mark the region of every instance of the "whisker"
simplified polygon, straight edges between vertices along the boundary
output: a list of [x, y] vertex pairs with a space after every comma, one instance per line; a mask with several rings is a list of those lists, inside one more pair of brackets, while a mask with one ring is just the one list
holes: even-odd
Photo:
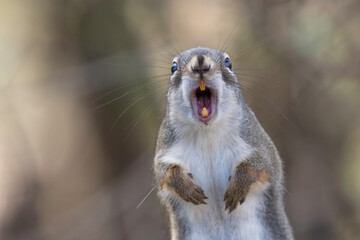
[[232, 53], [232, 58], [233, 60], [237, 60], [241, 55], [239, 54], [242, 54], [247, 51], [250, 51], [267, 43], [272, 40], [275, 36], [276, 35], [271, 35], [267, 37], [256, 42], [252, 45], [244, 48], [234, 53]]
[[256, 92], [254, 89], [248, 88], [250, 87], [243, 85], [238, 84], [240, 83], [234, 83], [236, 87], [236, 85], [241, 89], [246, 89], [251, 92], [255, 95], [261, 98], [271, 106], [287, 121], [294, 127], [297, 129], [299, 129], [297, 125], [293, 122], [284, 114], [283, 114], [281, 110], [267, 98], [259, 93], [260, 92]]
[[239, 27], [240, 23], [240, 22], [237, 24], [236, 24], [226, 39], [222, 46], [220, 50], [221, 52], [225, 52], [229, 46], [229, 44], [230, 44], [232, 40], [231, 40], [228, 45], [227, 43], [232, 36], [235, 30]]
[[125, 108], [116, 119], [112, 125], [110, 129], [110, 133], [116, 125], [117, 123], [126, 112], [133, 106], [137, 103], [146, 98], [145, 97], [144, 95], [143, 97], [137, 98], [138, 99], [134, 101]]
[[168, 42], [172, 48], [175, 52], [175, 54], [173, 54], [173, 57], [177, 56], [180, 52], [176, 47], [175, 49], [175, 47], [170, 41]]
[[114, 92], [121, 89], [126, 88], [126, 87], [132, 85], [130, 84], [134, 84], [130, 82], [127, 83], [113, 88], [101, 95], [92, 102], [91, 105], [93, 105], [98, 102], [102, 99]]
[[120, 63], [116, 63], [104, 61], [102, 61], [102, 63], [116, 66], [133, 67], [138, 67], [149, 68], [153, 68], [164, 69], [168, 70], [169, 69], [168, 67], [160, 66], [147, 65], [143, 65], [138, 63], [130, 64], [128, 63], [124, 64]]
[[152, 83], [164, 82], [165, 81], [161, 78], [170, 75], [168, 74], [161, 74], [163, 75], [158, 75], [147, 79], [141, 80], [136, 81], [136, 83], [132, 82], [129, 82], [120, 86], [115, 87], [106, 92], [94, 100], [91, 104], [92, 105], [93, 105], [98, 102], [102, 99], [109, 95], [118, 90], [123, 89], [127, 87], [135, 84], [138, 82], [145, 82], [137, 87], [145, 85], [150, 79], [155, 79], [160, 78], [157, 80], [149, 82], [149, 84]]
[[235, 67], [234, 69], [233, 67], [233, 72], [238, 71], [259, 71], [262, 69], [258, 68], [247, 68]]
[[161, 57], [162, 56], [170, 59], [174, 56], [173, 53], [171, 53], [168, 49], [167, 51], [166, 47], [161, 48], [166, 52], [160, 53]]
[[[161, 59], [151, 59], [151, 61], [157, 62], [155, 61], [162, 63], [164, 63], [168, 65], [171, 65], [171, 62], [170, 61], [166, 61]], [[169, 68], [170, 70], [170, 67]]]
[[136, 209], [138, 209], [148, 197], [155, 189], [157, 187], [153, 186], [150, 190], [142, 200], [137, 206]]
[[265, 91], [271, 91], [271, 88], [270, 88], [266, 85], [262, 83], [255, 83], [254, 81], [246, 79], [240, 78], [238, 76], [239, 84], [241, 85], [245, 83], [249, 84], [245, 86], [252, 87], [256, 87], [260, 88]]
[[[124, 109], [116, 119], [113, 124], [110, 130], [114, 130], [113, 129], [116, 125], [117, 123], [126, 112], [137, 103], [141, 101], [142, 100], [143, 100], [154, 92], [158, 90], [159, 89], [155, 89], [151, 91], [144, 95], [139, 95], [133, 99], [136, 99]], [[168, 83], [162, 85], [159, 87], [164, 86]]]
[[165, 95], [166, 97], [166, 91], [165, 94], [163, 94], [151, 105], [140, 115], [140, 117], [134, 120], [129, 124], [128, 125], [125, 129], [126, 131], [131, 125], [130, 131], [129, 129], [128, 133], [124, 139], [123, 142], [125, 142], [135, 128], [138, 123], [142, 120], [149, 115], [149, 114], [154, 108], [160, 100], [164, 100]]
[[177, 39], [175, 39], [175, 43], [178, 47], [180, 51], [178, 51], [178, 55], [179, 54], [184, 51], [183, 50], [183, 49]]
[[[125, 93], [115, 98], [97, 106], [91, 109], [91, 111], [93, 111], [106, 106], [109, 104], [113, 103], [124, 97], [136, 92], [139, 90], [144, 88], [148, 83], [149, 82], [147, 82], [140, 85], [132, 90]], [[168, 84], [168, 82], [164, 82], [160, 81], [153, 84], [154, 85], [159, 85], [158, 87], [164, 86], [164, 85]]]
[[241, 72], [234, 72], [237, 76], [239, 75], [243, 77], [254, 77], [251, 79], [258, 80], [263, 80], [274, 81], [274, 80], [268, 77], [256, 74]]
[[216, 48], [217, 49], [219, 49], [221, 41], [221, 36], [223, 35], [220, 34]]
[[[154, 40], [158, 38], [150, 37], [146, 38], [155, 45], [157, 50], [160, 49], [160, 51], [157, 51], [157, 55], [160, 55], [166, 57], [166, 59], [172, 59], [175, 55], [166, 47], [170, 45], [170, 42], [167, 40], [161, 35], [157, 35], [157, 37], [160, 37], [162, 41], [160, 42]], [[176, 49], [175, 52], [177, 52]], [[166, 44], [163, 43], [165, 42]], [[160, 52], [161, 51], [163, 52]]]
[[[270, 119], [275, 122], [277, 126], [281, 129], [281, 131], [285, 133], [286, 132], [285, 129], [279, 120], [278, 120], [273, 112], [270, 112]], [[242, 86], [244, 88], [242, 89], [245, 94], [251, 94], [253, 96], [257, 96], [257, 95], [253, 93], [255, 92], [250, 91], [249, 88]], [[255, 102], [256, 106], [260, 108], [260, 109], [264, 109], [262, 104]]]
[[178, 49], [177, 50], [173, 44], [172, 44], [170, 40], [166, 38], [166, 40], [163, 36], [163, 40], [165, 40], [165, 41], [169, 46], [170, 44], [170, 46], [175, 52], [175, 54], [174, 54], [171, 52], [170, 52], [173, 56], [174, 57], [178, 55], [180, 53]]
[[[263, 79], [270, 81], [272, 82], [270, 83], [274, 83], [278, 85], [277, 88], [283, 89], [284, 87], [281, 85], [279, 80], [274, 80], [272, 77], [271, 79], [265, 76], [258, 75], [252, 74], [244, 74], [240, 73], [240, 75], [242, 75], [246, 77], [248, 76], [251, 77], [256, 77], [251, 79], [252, 80], [242, 78], [237, 75], [238, 80], [250, 83], [254, 83], [256, 87], [257, 86], [260, 86], [263, 90], [268, 91], [272, 89], [267, 85], [261, 82], [259, 82]], [[297, 121], [301, 118], [299, 116], [296, 112], [289, 104], [285, 103], [285, 105], [291, 112]], [[255, 80], [256, 82], [252, 81]]]
[[[123, 142], [127, 142], [126, 141], [131, 134], [134, 129], [138, 123], [150, 113], [153, 108], [154, 107], [150, 106], [138, 117], [140, 118], [137, 118], [128, 124], [128, 125], [125, 129], [125, 131], [128, 131], [127, 135], [124, 137]], [[129, 128], [130, 126], [130, 130], [128, 130]]]

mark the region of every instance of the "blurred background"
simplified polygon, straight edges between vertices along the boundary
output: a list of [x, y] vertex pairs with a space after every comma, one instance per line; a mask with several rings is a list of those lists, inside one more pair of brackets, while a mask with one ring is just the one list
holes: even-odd
[[315, 0], [311, 1], [261, 0], [246, 1], [220, 0], [183, 1], [145, 0], [122, 1], [118, 0], [1, 0], [0, 8], [0, 240], [72, 240], [169, 239], [168, 219], [154, 191], [142, 202], [153, 186], [152, 167], [157, 131], [165, 108], [165, 97], [172, 59], [182, 50], [200, 45], [224, 50], [229, 53], [247, 101], [277, 146], [284, 162], [287, 191], [285, 195], [287, 211], [297, 240], [340, 239], [360, 239], [360, 0]]

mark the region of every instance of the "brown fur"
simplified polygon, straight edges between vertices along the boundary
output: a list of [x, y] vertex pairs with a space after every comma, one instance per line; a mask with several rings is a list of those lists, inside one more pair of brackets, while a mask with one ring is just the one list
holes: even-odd
[[248, 162], [241, 162], [236, 168], [235, 175], [231, 177], [229, 185], [227, 190], [224, 196], [225, 206], [225, 210], [229, 209], [229, 213], [233, 211], [238, 205], [240, 202], [240, 206], [244, 202], [252, 184], [258, 181], [264, 183], [269, 179], [269, 175], [267, 170], [254, 170]]
[[167, 188], [174, 192], [185, 201], [190, 202], [196, 205], [201, 204], [206, 204], [205, 199], [207, 199], [202, 189], [192, 181], [192, 173], [185, 174], [180, 165], [175, 165], [175, 164], [170, 166], [165, 177], [161, 179], [160, 183], [161, 187]]

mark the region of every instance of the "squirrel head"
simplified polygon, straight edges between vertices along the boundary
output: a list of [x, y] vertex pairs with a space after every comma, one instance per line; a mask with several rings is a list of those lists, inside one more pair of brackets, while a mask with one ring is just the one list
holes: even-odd
[[232, 70], [232, 65], [228, 54], [214, 49], [198, 47], [184, 51], [174, 58], [171, 69], [172, 74], [168, 94], [168, 113], [171, 119], [186, 124], [195, 124], [201, 126], [205, 125], [210, 126], [225, 119], [231, 119], [235, 117], [239, 114], [239, 98], [242, 98], [237, 82], [237, 79]]

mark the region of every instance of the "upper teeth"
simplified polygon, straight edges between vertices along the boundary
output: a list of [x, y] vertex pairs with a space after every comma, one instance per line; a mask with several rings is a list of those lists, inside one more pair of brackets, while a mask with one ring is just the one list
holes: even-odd
[[202, 80], [200, 80], [200, 89], [201, 91], [205, 91], [205, 82]]

